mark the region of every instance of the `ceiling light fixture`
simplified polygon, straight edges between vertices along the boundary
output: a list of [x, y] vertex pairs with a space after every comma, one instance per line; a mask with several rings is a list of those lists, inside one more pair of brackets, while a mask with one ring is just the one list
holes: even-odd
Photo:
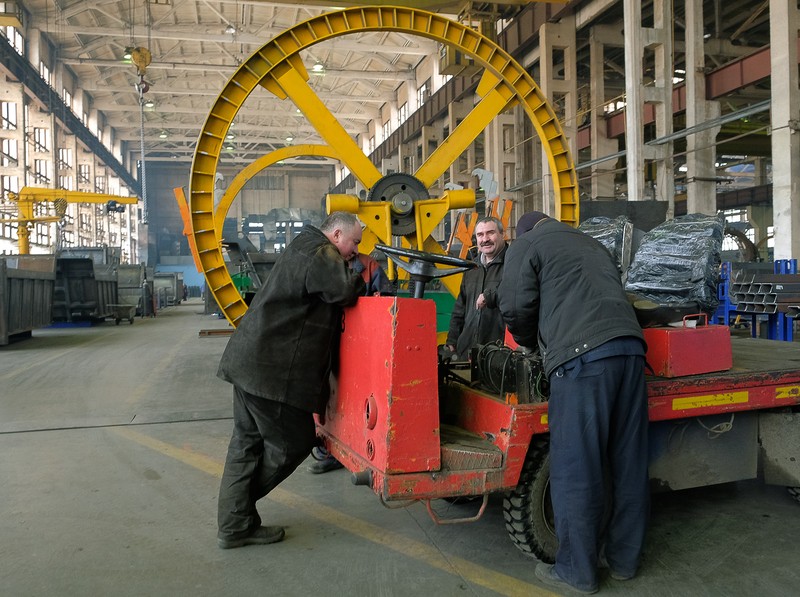
[[149, 99], [144, 102], [144, 106], [148, 108], [152, 108], [155, 106], [155, 102], [151, 99]]
[[235, 137], [235, 135], [233, 133], [229, 132], [226, 136], [227, 139], [234, 139]]
[[161, 131], [160, 135], [159, 133], [159, 138], [164, 139], [165, 139], [168, 137], [168, 133], [165, 131]]
[[124, 49], [123, 58], [125, 60], [131, 60], [132, 56], [132, 53], [134, 49], [133, 47], [129, 46]]
[[236, 33], [237, 31], [236, 27], [233, 25], [229, 23], [225, 30], [225, 33], [228, 34], [232, 35]]
[[287, 136], [285, 140], [286, 140], [287, 143], [290, 143], [295, 139], [291, 136]]
[[320, 75], [325, 73], [325, 67], [321, 62], [317, 61], [312, 67], [312, 73]]

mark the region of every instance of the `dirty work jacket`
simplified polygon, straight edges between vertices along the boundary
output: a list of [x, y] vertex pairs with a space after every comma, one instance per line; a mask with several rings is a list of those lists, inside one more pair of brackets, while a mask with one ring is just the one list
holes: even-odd
[[638, 338], [644, 343], [643, 333], [625, 293], [613, 258], [605, 247], [587, 234], [554, 219], [548, 218], [537, 223], [533, 229], [517, 238], [511, 245], [506, 255], [503, 277], [498, 293], [499, 308], [511, 334], [519, 344], [531, 348], [539, 346], [547, 376], [560, 365], [615, 338], [628, 336]]
[[[479, 254], [477, 261], [478, 267], [464, 273], [459, 292], [453, 308], [447, 340], [447, 344], [455, 346], [457, 359], [467, 360], [471, 348], [476, 345], [494, 342], [503, 338], [505, 328], [500, 311], [497, 308], [496, 291], [502, 277], [504, 261], [508, 245], [486, 266], [482, 265]], [[486, 300], [486, 307], [480, 310], [475, 307], [476, 300], [482, 292]]]
[[311, 412], [323, 412], [328, 396], [328, 375], [330, 368], [332, 342], [338, 341], [341, 325], [342, 307], [355, 303], [358, 296], [364, 292], [364, 283], [360, 275], [350, 271], [335, 245], [318, 229], [307, 225], [275, 263], [266, 283], [256, 294], [223, 353], [218, 372], [219, 377], [254, 395], [281, 402]]

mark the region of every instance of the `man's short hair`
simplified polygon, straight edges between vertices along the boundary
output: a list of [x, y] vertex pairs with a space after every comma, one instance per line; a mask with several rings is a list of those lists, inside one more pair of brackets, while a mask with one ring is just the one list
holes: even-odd
[[320, 226], [320, 230], [323, 232], [331, 233], [337, 229], [349, 231], [354, 227], [361, 224], [360, 223], [357, 217], [351, 213], [340, 211], [330, 213]]
[[504, 231], [503, 223], [497, 218], [492, 216], [485, 216], [478, 219], [476, 223], [476, 228], [478, 224], [492, 222], [496, 224], [499, 233], [502, 235]]

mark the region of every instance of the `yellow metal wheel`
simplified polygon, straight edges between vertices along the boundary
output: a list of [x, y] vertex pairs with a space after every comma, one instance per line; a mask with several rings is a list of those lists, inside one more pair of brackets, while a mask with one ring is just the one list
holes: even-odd
[[234, 200], [246, 183], [264, 169], [282, 160], [302, 156], [318, 156], [339, 159], [338, 153], [334, 149], [324, 145], [306, 144], [284, 147], [271, 152], [259, 158], [238, 173], [225, 191], [216, 209], [214, 217], [215, 227], [215, 233], [218, 241], [222, 241], [222, 231], [225, 218]]
[[[214, 182], [224, 139], [233, 120], [247, 98], [257, 86], [263, 86], [282, 99], [291, 99], [337, 156], [367, 189], [371, 189], [383, 176], [308, 85], [308, 77], [299, 52], [319, 42], [352, 33], [372, 31], [391, 31], [419, 35], [447, 45], [471, 57], [485, 70], [476, 92], [482, 99], [459, 125], [414, 174], [428, 189], [499, 113], [519, 103], [527, 112], [541, 140], [553, 178], [559, 219], [576, 226], [578, 219], [577, 179], [566, 140], [555, 114], [533, 79], [500, 47], [471, 28], [436, 14], [414, 8], [364, 6], [323, 14], [296, 25], [273, 38], [246, 60], [233, 75], [214, 104], [199, 137], [193, 159], [190, 180], [190, 207], [193, 232], [209, 290], [228, 319], [235, 327], [248, 308], [235, 287], [225, 266], [218, 239], [214, 206]], [[431, 239], [423, 236], [422, 248], [427, 249]]]

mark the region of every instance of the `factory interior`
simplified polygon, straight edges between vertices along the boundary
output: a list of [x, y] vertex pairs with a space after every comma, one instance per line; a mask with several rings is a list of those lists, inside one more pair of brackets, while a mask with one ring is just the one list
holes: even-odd
[[[796, 0], [420, 0], [369, 4], [249, 0], [9, 0], [0, 2], [0, 465], [0, 584], [3, 595], [294, 595], [413, 596], [573, 595], [538, 579], [537, 562], [553, 563], [558, 546], [549, 483], [547, 396], [541, 357], [501, 345], [502, 363], [477, 346], [463, 364], [441, 356], [464, 270], [449, 267], [477, 259], [476, 222], [492, 215], [512, 248], [521, 215], [539, 211], [596, 238], [609, 250], [633, 305], [647, 341], [650, 515], [642, 561], [634, 578], [621, 580], [601, 569], [598, 590], [612, 595], [785, 596], [798, 584], [794, 532], [800, 525], [800, 349], [795, 339], [800, 306], [800, 3]], [[319, 440], [340, 462], [334, 471], [314, 475], [314, 455], [257, 504], [263, 523], [286, 528], [281, 543], [220, 550], [217, 541], [217, 499], [233, 423], [232, 386], [216, 375], [225, 346], [293, 240], [339, 210], [357, 215], [363, 229], [359, 252], [373, 256], [387, 273], [392, 289], [345, 308], [333, 394], [315, 423]]]

